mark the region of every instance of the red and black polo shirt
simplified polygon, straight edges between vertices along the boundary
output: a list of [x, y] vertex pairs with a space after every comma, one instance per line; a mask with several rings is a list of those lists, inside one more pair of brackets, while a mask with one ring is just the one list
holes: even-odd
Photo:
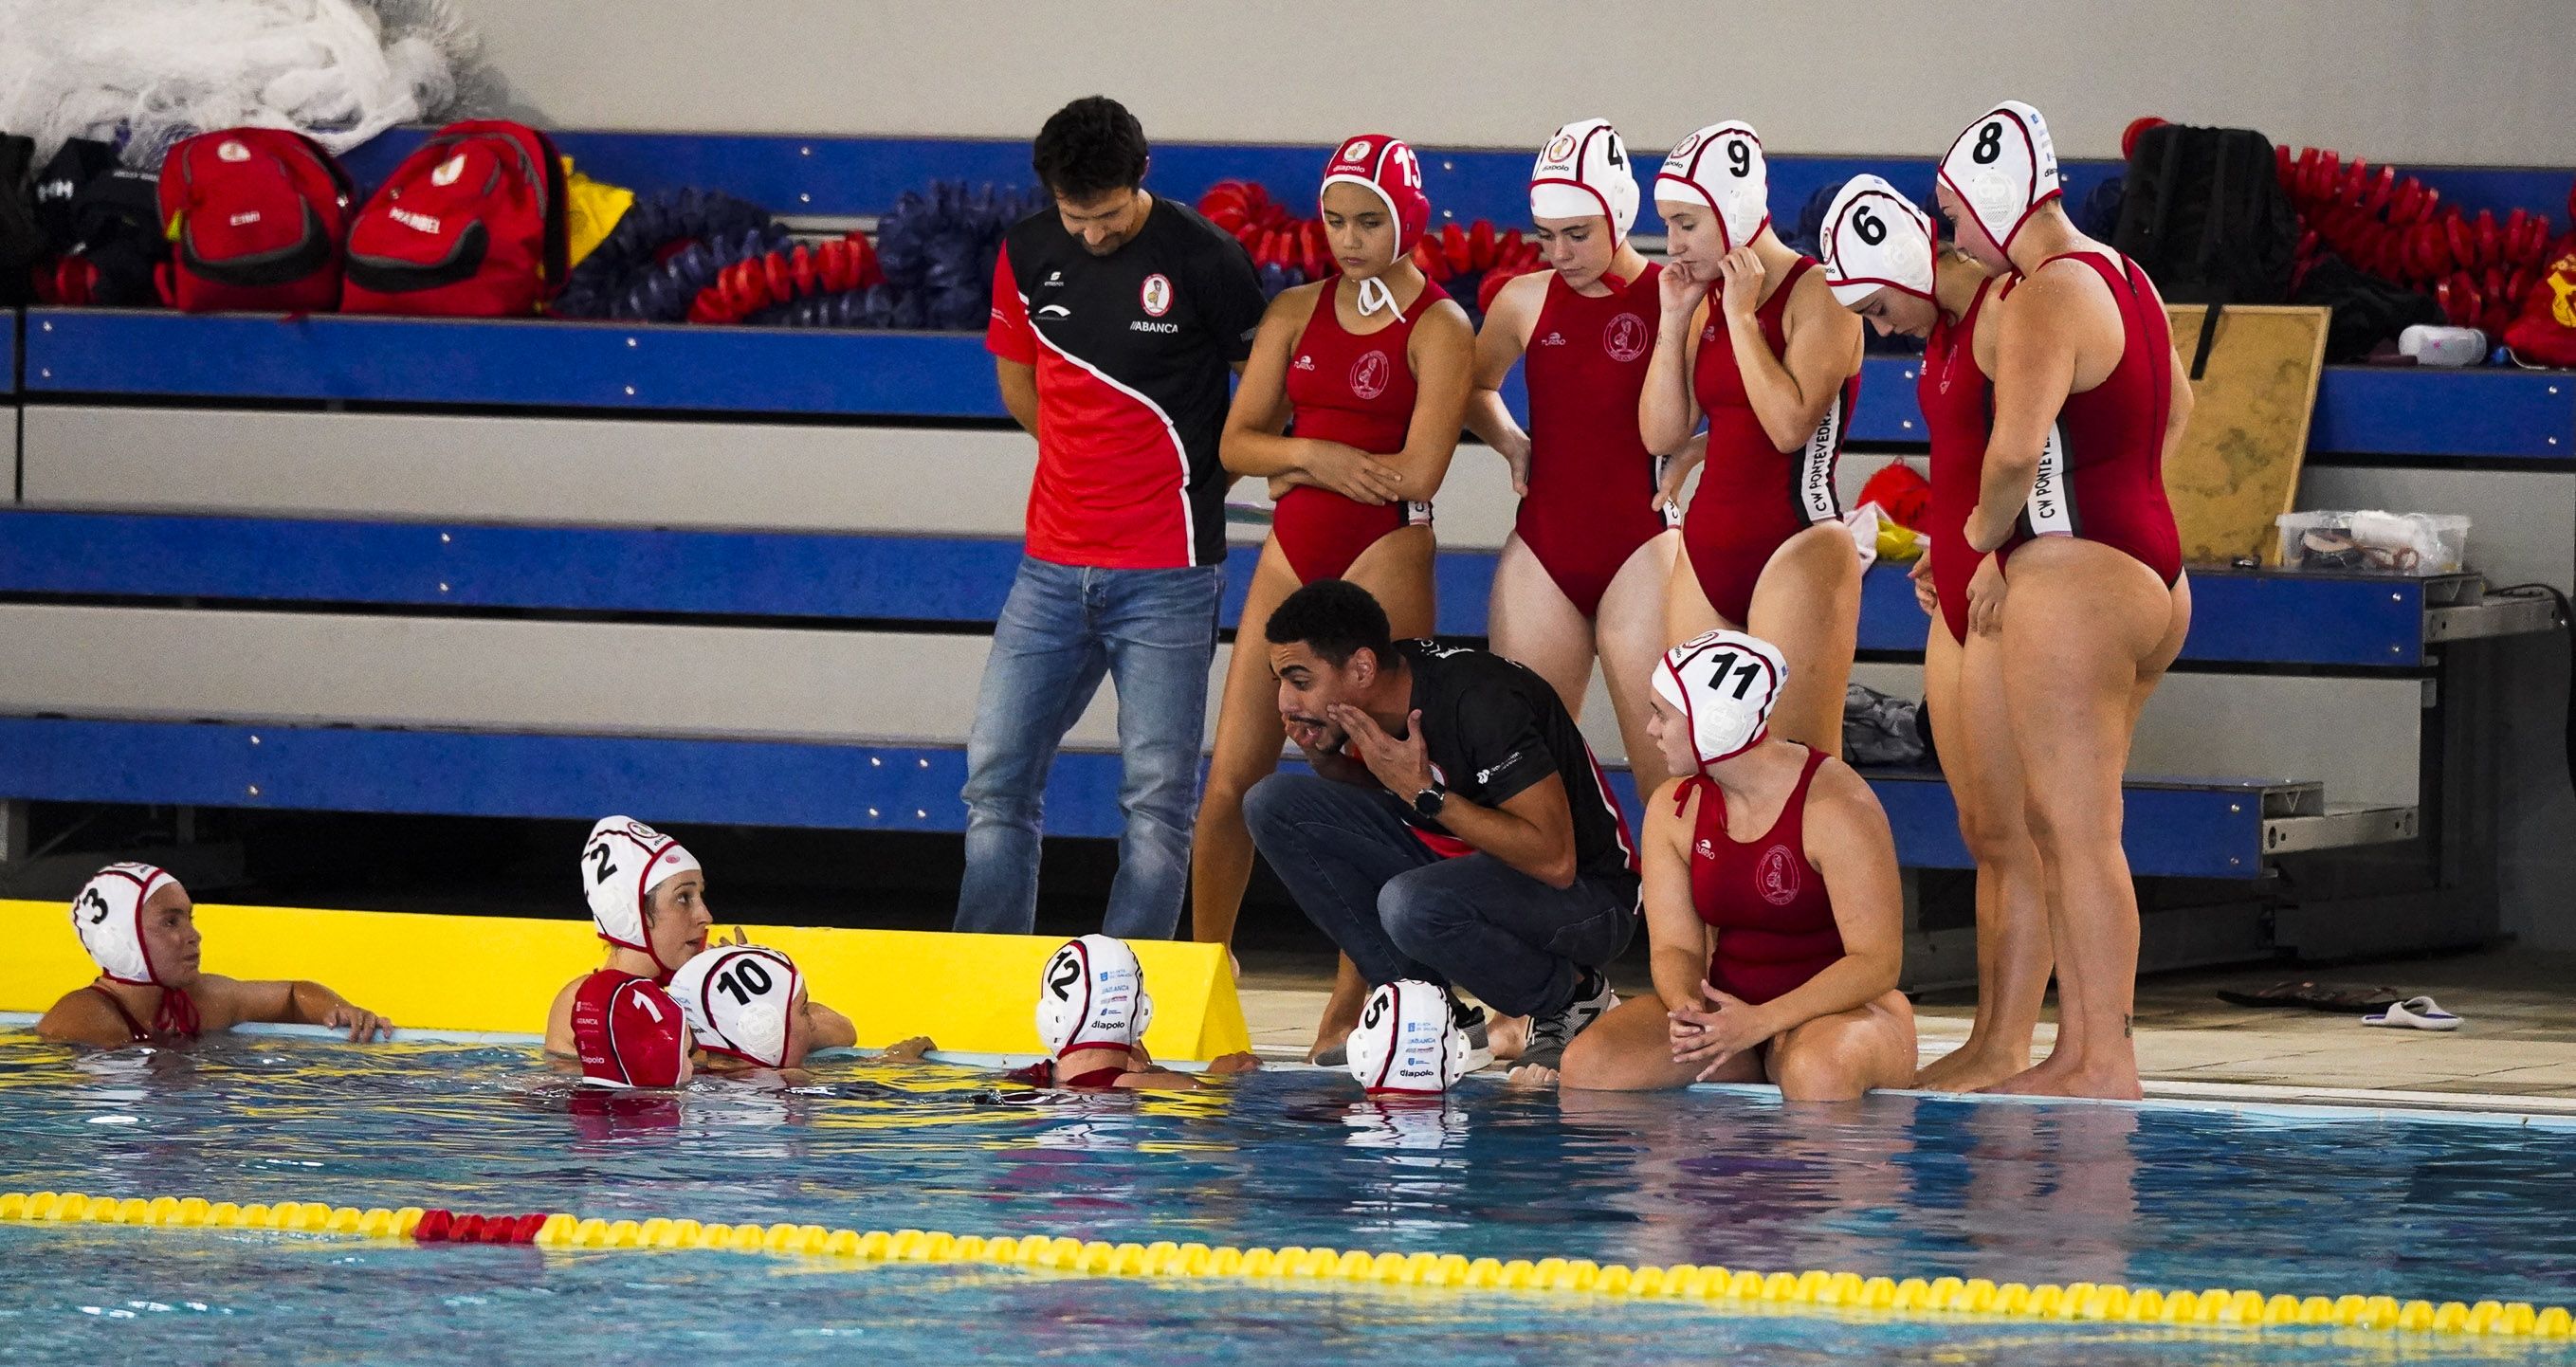
[[1092, 257], [1051, 208], [1010, 228], [996, 270], [987, 348], [998, 357], [1034, 366], [1039, 403], [1039, 459], [1026, 517], [1027, 554], [1053, 563], [1098, 568], [1169, 568], [1218, 564], [1225, 554], [1223, 498], [1228, 482], [1217, 453], [1229, 397], [1229, 368], [1247, 358], [1266, 304], [1249, 258], [1241, 245], [1183, 204], [1157, 196], [1138, 235], [1107, 257]]

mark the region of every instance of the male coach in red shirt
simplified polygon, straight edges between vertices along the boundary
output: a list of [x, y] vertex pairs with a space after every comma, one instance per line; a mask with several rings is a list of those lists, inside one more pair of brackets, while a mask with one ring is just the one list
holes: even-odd
[[1139, 122], [1118, 102], [1098, 96], [1075, 100], [1050, 118], [1033, 144], [1033, 169], [1056, 203], [1010, 229], [996, 267], [988, 341], [1005, 407], [1039, 442], [1022, 562], [993, 637], [968, 750], [966, 866], [955, 927], [962, 931], [1027, 934], [1033, 931], [1044, 784], [1062, 739], [1109, 674], [1116, 680], [1125, 828], [1103, 930], [1121, 938], [1169, 938], [1175, 931], [1188, 878], [1204, 719], [1226, 553], [1219, 437], [1229, 398], [1229, 373], [1246, 359], [1266, 304], [1247, 252], [1190, 208], [1142, 189], [1149, 153]]

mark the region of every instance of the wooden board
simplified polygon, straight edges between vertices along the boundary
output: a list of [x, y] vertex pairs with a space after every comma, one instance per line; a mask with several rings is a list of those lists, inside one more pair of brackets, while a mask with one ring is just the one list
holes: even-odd
[[[2321, 307], [2228, 306], [2221, 315], [2204, 375], [2193, 386], [2195, 406], [2182, 442], [2166, 463], [2164, 475], [2186, 563], [2224, 563], [2245, 557], [2277, 563], [2277, 515], [2292, 511], [2322, 369], [2330, 311]], [[2174, 343], [2186, 367], [2196, 346], [2206, 305], [2167, 305]]]

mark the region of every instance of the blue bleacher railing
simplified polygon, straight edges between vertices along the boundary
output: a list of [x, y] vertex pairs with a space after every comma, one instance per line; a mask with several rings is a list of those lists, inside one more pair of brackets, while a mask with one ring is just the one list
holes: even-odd
[[[1006, 420], [980, 338], [969, 334], [807, 330], [550, 322], [178, 314], [158, 311], [41, 309], [30, 311], [26, 333], [26, 390], [35, 397], [124, 396], [290, 402], [337, 401], [407, 407], [487, 406], [820, 417]], [[2576, 455], [2576, 374], [2499, 369], [2448, 370], [2329, 367], [2320, 383], [2311, 451], [2559, 462]], [[1851, 436], [1859, 442], [1920, 445], [1922, 432], [1910, 358], [1868, 360]]]
[[[0, 594], [555, 611], [985, 626], [996, 620], [1019, 558], [1017, 542], [998, 539], [371, 522], [0, 510]], [[2313, 668], [2411, 668], [2423, 665], [2424, 584], [2414, 578], [2202, 571], [2194, 573], [2195, 618], [2183, 657], [2186, 664], [2260, 663]], [[1886, 565], [1866, 578], [1859, 648], [1874, 653], [1919, 653], [1928, 626], [1901, 568]], [[1493, 552], [1451, 550], [1437, 565], [1440, 633], [1483, 637], [1495, 558]], [[1234, 626], [1251, 580], [1255, 551], [1237, 546], [1231, 558], [1224, 623]]]
[[[650, 794], [656, 822], [930, 832], [963, 830], [964, 753], [959, 748], [40, 718], [0, 718], [0, 774], [13, 796], [42, 801], [198, 805], [236, 808], [587, 819], [626, 800], [618, 794]], [[2140, 875], [2243, 879], [2261, 868], [2261, 784], [2130, 784], [2126, 795], [2131, 863]], [[1936, 775], [1872, 778], [1909, 867], [1969, 868], [1948, 790]], [[1050, 835], [1113, 838], [1120, 834], [1118, 756], [1066, 752], [1051, 772], [1045, 822]], [[1611, 784], [1633, 821], [1639, 807], [1628, 775], [1616, 772]]]

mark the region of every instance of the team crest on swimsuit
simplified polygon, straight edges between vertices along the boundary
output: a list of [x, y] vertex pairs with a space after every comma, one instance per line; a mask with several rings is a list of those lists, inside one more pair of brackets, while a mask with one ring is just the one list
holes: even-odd
[[1357, 358], [1349, 374], [1349, 383], [1355, 395], [1364, 400], [1373, 400], [1386, 392], [1392, 373], [1392, 363], [1384, 350], [1373, 350]]
[[1613, 361], [1623, 364], [1633, 362], [1645, 354], [1651, 341], [1649, 331], [1639, 316], [1632, 313], [1623, 313], [1610, 320], [1603, 335], [1603, 344], [1606, 352]]
[[1802, 881], [1797, 860], [1785, 845], [1775, 844], [1766, 849], [1757, 868], [1757, 886], [1765, 901], [1774, 906], [1785, 907], [1795, 900], [1801, 889]]
[[1166, 276], [1158, 273], [1147, 276], [1142, 283], [1140, 294], [1141, 306], [1149, 316], [1162, 317], [1168, 310], [1173, 300], [1173, 288]]

